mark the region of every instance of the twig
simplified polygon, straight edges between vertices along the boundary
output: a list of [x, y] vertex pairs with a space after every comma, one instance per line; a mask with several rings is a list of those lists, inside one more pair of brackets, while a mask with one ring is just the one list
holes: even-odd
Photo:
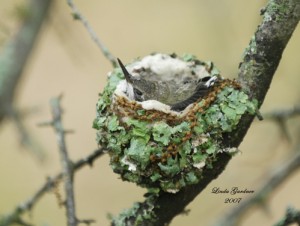
[[31, 150], [35, 156], [37, 156], [39, 160], [44, 161], [46, 153], [44, 151], [37, 142], [31, 135], [27, 128], [22, 121], [19, 111], [16, 109], [14, 108], [10, 110], [10, 116], [15, 125], [20, 136], [20, 142], [22, 146]]
[[[50, 191], [56, 186], [56, 182], [62, 179], [63, 177], [63, 173], [60, 173], [55, 176], [51, 178], [48, 178], [46, 182], [38, 189], [34, 195], [24, 202], [16, 207], [14, 211], [13, 211], [9, 214], [3, 217], [0, 217], [0, 226], [7, 226], [13, 223], [18, 219], [20, 219], [20, 216], [24, 213], [31, 210], [37, 203], [42, 197], [45, 194], [49, 191]], [[92, 153], [85, 157], [75, 162], [73, 166], [74, 172], [74, 173], [78, 171], [83, 167], [87, 165], [92, 166], [93, 162], [98, 158], [102, 156], [105, 152], [105, 148], [99, 148]]]
[[[245, 52], [243, 61], [240, 65], [239, 72], [239, 78], [244, 90], [250, 94], [252, 98], [257, 99], [260, 107], [264, 99], [272, 80], [272, 78], [281, 58], [283, 52], [291, 36], [297, 25], [300, 18], [300, 4], [299, 0], [270, 0], [264, 12], [262, 21]], [[211, 169], [204, 169], [202, 180], [196, 185], [187, 187], [175, 194], [161, 193], [156, 197], [152, 198], [151, 203], [148, 199], [144, 202], [131, 208], [127, 213], [134, 213], [128, 218], [123, 221], [123, 225], [133, 225], [137, 222], [141, 225], [153, 225], [160, 226], [165, 225], [171, 221], [175, 216], [183, 212], [184, 208], [213, 180], [217, 178], [223, 171], [231, 158], [225, 153], [221, 153], [217, 161], [213, 163]], [[244, 116], [237, 129], [229, 134], [224, 135], [223, 144], [226, 147], [238, 147], [246, 134], [249, 127], [253, 120], [253, 116]], [[151, 211], [151, 217], [149, 220], [149, 213], [145, 218], [141, 219], [139, 213], [148, 212]], [[118, 215], [115, 222], [121, 219], [125, 215]], [[172, 204], [170, 206], [170, 199]]]
[[273, 225], [276, 226], [287, 226], [291, 224], [296, 223], [299, 225], [300, 225], [300, 211], [297, 210], [292, 207], [288, 207], [286, 211], [286, 212], [285, 216], [277, 223]]
[[282, 110], [283, 109], [273, 111], [268, 113], [264, 114], [264, 118], [266, 119], [275, 120], [286, 120], [296, 116], [299, 116], [300, 114], [300, 106], [297, 106], [297, 105], [293, 107], [288, 109]]
[[116, 59], [110, 52], [106, 46], [101, 42], [99, 38], [94, 31], [88, 21], [80, 12], [74, 3], [73, 0], [67, 0], [67, 2], [71, 9], [73, 14], [74, 19], [77, 19], [81, 21], [88, 32], [93, 41], [94, 41], [99, 48], [103, 54], [111, 63], [114, 68], [117, 67], [117, 63]]
[[300, 168], [300, 146], [292, 153], [294, 153], [288, 160], [277, 166], [272, 170], [269, 177], [265, 179], [264, 183], [260, 187], [251, 198], [245, 200], [235, 208], [233, 209], [223, 217], [219, 219], [217, 223], [214, 224], [214, 226], [230, 226], [237, 225], [238, 222], [246, 212], [249, 209], [256, 204], [263, 204], [276, 188], [289, 178], [294, 172]]
[[26, 64], [39, 32], [42, 24], [46, 17], [51, 5], [53, 1], [49, 0], [31, 0], [26, 9], [26, 15], [20, 28], [15, 37], [10, 40], [3, 48], [0, 55], [0, 69], [1, 67], [0, 76], [1, 81], [0, 84], [0, 123], [5, 117], [9, 116], [9, 110], [12, 105], [18, 83], [22, 75], [23, 70]]
[[51, 107], [53, 120], [52, 121], [52, 125], [56, 132], [58, 145], [59, 145], [59, 149], [60, 153], [62, 166], [63, 170], [65, 188], [66, 198], [66, 204], [67, 216], [68, 226], [77, 226], [78, 223], [76, 215], [75, 206], [74, 190], [73, 183], [74, 178], [73, 171], [73, 167], [70, 159], [69, 158], [66, 146], [65, 139], [65, 131], [63, 127], [62, 120], [62, 109], [60, 104], [61, 96], [60, 97], [51, 99], [50, 103]]
[[288, 141], [290, 141], [290, 136], [288, 132], [287, 126], [287, 120], [293, 117], [298, 116], [300, 115], [300, 106], [294, 106], [294, 107], [289, 109], [283, 110], [278, 110], [274, 111], [264, 114], [264, 118], [267, 120], [271, 120], [275, 122], [279, 127], [282, 135]]

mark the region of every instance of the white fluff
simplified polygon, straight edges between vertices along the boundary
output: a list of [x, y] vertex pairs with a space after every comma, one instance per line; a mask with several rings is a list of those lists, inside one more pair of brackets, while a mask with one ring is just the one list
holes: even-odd
[[126, 156], [124, 156], [121, 160], [121, 161], [124, 165], [128, 165], [128, 170], [131, 171], [136, 171], [137, 167], [136, 165], [131, 162], [127, 160]]
[[198, 163], [194, 163], [193, 166], [196, 168], [200, 169], [204, 167], [206, 165], [205, 161], [202, 161]]
[[187, 63], [183, 61], [176, 58], [173, 58], [168, 55], [164, 54], [157, 54], [153, 55], [150, 55], [143, 58], [139, 63], [133, 67], [136, 68], [148, 68], [153, 72], [158, 75], [163, 76], [164, 79], [168, 78], [171, 79], [174, 74], [179, 74], [184, 75], [188, 71], [188, 67]]

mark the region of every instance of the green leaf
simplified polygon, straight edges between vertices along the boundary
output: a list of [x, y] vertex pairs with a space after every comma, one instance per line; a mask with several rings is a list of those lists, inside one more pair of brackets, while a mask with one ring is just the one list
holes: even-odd
[[180, 156], [179, 162], [179, 166], [182, 170], [183, 169], [188, 166], [188, 161], [186, 157], [186, 155], [182, 155], [184, 156]]
[[117, 138], [115, 136], [111, 135], [110, 135], [107, 137], [108, 141], [108, 148], [109, 148], [116, 152], [120, 152], [120, 146], [117, 141]]
[[140, 164], [143, 169], [149, 162], [150, 161], [149, 156], [149, 152], [146, 152], [145, 150], [146, 146], [146, 142], [142, 139], [137, 138], [132, 138], [130, 144], [130, 146], [125, 153], [126, 153], [129, 158], [130, 156], [130, 159], [136, 160], [138, 164]]
[[142, 131], [144, 132], [142, 133], [148, 133], [150, 130], [148, 126], [148, 123], [147, 122], [133, 119], [131, 119], [131, 118], [127, 120], [126, 123], [127, 125], [132, 126], [136, 128], [138, 128]]
[[113, 115], [115, 116], [110, 117], [108, 120], [108, 126], [107, 124], [108, 130], [113, 132], [118, 130], [119, 122], [118, 118], [116, 117], [118, 116]]
[[248, 95], [243, 92], [239, 92], [239, 94], [238, 98], [241, 103], [247, 103], [248, 99]]
[[146, 111], [147, 110], [142, 109], [138, 109], [140, 110], [137, 110], [137, 114], [140, 116], [145, 115]]
[[221, 129], [222, 127], [223, 132], [231, 132], [232, 130], [233, 129], [231, 123], [230, 125], [230, 121], [223, 120], [220, 124], [221, 124]]
[[181, 147], [182, 149], [182, 153], [181, 151], [182, 155], [185, 154], [190, 154], [191, 152], [191, 148], [192, 150], [190, 141], [187, 141], [183, 143]]
[[183, 132], [189, 131], [190, 129], [189, 123], [188, 123], [184, 121], [185, 122], [183, 122], [180, 124], [172, 128], [171, 129], [171, 133], [173, 134], [178, 132], [182, 133]]
[[221, 104], [220, 106], [222, 111], [228, 119], [233, 120], [236, 118], [236, 114], [237, 114], [235, 110], [224, 104]]
[[97, 128], [100, 128], [104, 126], [105, 125], [104, 122], [106, 121], [107, 117], [98, 117], [96, 122], [97, 126]]
[[239, 91], [235, 90], [234, 89], [228, 97], [227, 96], [228, 100], [232, 101], [230, 102], [235, 102], [235, 103], [239, 100], [238, 95], [239, 97]]
[[190, 172], [188, 173], [187, 173], [186, 177], [185, 177], [188, 184], [194, 184], [198, 182], [199, 182], [199, 180], [194, 173], [195, 172]]
[[180, 171], [180, 169], [177, 159], [168, 158], [167, 163], [167, 164], [158, 163], [158, 165], [162, 171], [166, 174], [170, 176], [173, 176], [179, 173]]
[[138, 137], [144, 139], [145, 143], [147, 143], [149, 141], [150, 137], [150, 128], [148, 127], [148, 123], [144, 121], [134, 120], [136, 119], [130, 119], [126, 121], [127, 126], [128, 125], [133, 127], [132, 128], [131, 132], [134, 137]]
[[204, 130], [202, 126], [195, 126], [194, 128], [194, 132], [199, 135], [199, 134], [203, 134], [204, 132]]
[[217, 150], [217, 146], [213, 144], [206, 150], [207, 155], [208, 154], [212, 154], [216, 152]]
[[236, 106], [236, 110], [235, 108], [237, 114], [243, 115], [247, 110], [247, 106], [242, 104], [240, 104]]
[[132, 135], [136, 137], [140, 137], [140, 138], [145, 140], [146, 144], [149, 140], [150, 138], [150, 135], [144, 132], [146, 131], [140, 128], [135, 128], [137, 127], [133, 128], [132, 133]]
[[248, 113], [252, 114], [256, 114], [256, 112], [258, 108], [258, 101], [255, 99], [254, 99], [250, 102], [248, 102], [247, 107], [247, 109]]
[[155, 172], [150, 178], [152, 182], [154, 182], [161, 178], [162, 177], [159, 173]]
[[225, 87], [218, 95], [218, 101], [221, 102], [227, 101], [227, 97], [234, 89], [231, 87]]
[[122, 72], [120, 68], [116, 68], [110, 75], [108, 78], [108, 86], [106, 87], [109, 92], [113, 92], [116, 88], [116, 87], [120, 81], [124, 79], [123, 73]]
[[126, 132], [126, 130], [122, 127], [118, 127], [118, 128], [120, 131], [117, 136], [118, 136], [118, 141], [120, 145], [124, 145], [127, 144], [130, 138], [130, 134]]
[[164, 122], [158, 122], [153, 125], [152, 132], [154, 140], [163, 143], [161, 144], [167, 145], [169, 143], [171, 134], [172, 134], [172, 127], [171, 127], [167, 124]]
[[193, 154], [192, 158], [194, 163], [198, 163], [204, 161], [205, 161], [206, 157], [207, 159], [207, 154], [203, 154], [199, 152], [195, 152], [197, 153]]
[[184, 61], [189, 62], [194, 60], [197, 59], [194, 55], [190, 54], [184, 54], [182, 58], [183, 60]]
[[98, 127], [97, 123], [97, 119], [96, 117], [93, 121], [92, 128], [99, 130], [101, 128], [99, 127]]
[[102, 112], [110, 103], [111, 102], [110, 97], [104, 94], [105, 95], [102, 95], [99, 99], [97, 103], [97, 110], [100, 112]]

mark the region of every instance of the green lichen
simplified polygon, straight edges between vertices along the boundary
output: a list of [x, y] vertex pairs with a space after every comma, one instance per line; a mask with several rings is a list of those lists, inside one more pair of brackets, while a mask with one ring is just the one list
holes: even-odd
[[270, 15], [273, 15], [273, 18], [274, 20], [276, 15], [276, 19], [277, 19], [281, 17], [286, 17], [286, 13], [291, 5], [289, 1], [283, 1], [283, 3], [279, 4], [277, 3], [279, 2], [272, 0], [274, 1], [270, 1], [267, 7], [266, 11], [267, 17], [265, 14], [266, 19], [272, 20], [272, 16]]
[[[112, 217], [112, 225], [115, 226], [134, 225], [134, 226], [145, 225], [153, 225], [153, 220], [155, 216], [153, 212], [154, 206], [150, 199], [149, 198], [143, 203], [134, 203], [133, 207], [129, 209], [126, 209], [122, 212], [116, 217]], [[143, 205], [143, 208], [141, 208], [141, 205]], [[142, 209], [142, 211], [139, 210]], [[131, 221], [135, 220], [134, 221], [134, 222]], [[148, 224], [145, 223], [148, 222]]]
[[[111, 74], [97, 104], [97, 116], [93, 123], [93, 127], [98, 130], [97, 137], [97, 142], [101, 145], [107, 146], [110, 150], [109, 153], [111, 158], [110, 163], [113, 170], [120, 175], [123, 180], [134, 182], [141, 186], [149, 188], [153, 187], [161, 189], [168, 192], [176, 192], [185, 186], [198, 183], [202, 177], [202, 172], [204, 168], [211, 168], [212, 164], [218, 157], [218, 153], [222, 152], [226, 152], [227, 148], [222, 146], [222, 138], [223, 134], [235, 130], [241, 118], [245, 114], [255, 114], [257, 103], [255, 100], [249, 100], [249, 97], [244, 92], [229, 85], [223, 88], [217, 95], [216, 99], [203, 111], [195, 113], [196, 121], [190, 121], [186, 120], [171, 124], [164, 120], [149, 121], [128, 117], [123, 121], [111, 107], [113, 93], [119, 81], [123, 79], [122, 75], [119, 69], [115, 69]], [[146, 110], [138, 110], [136, 113], [137, 118], [142, 115], [145, 115]], [[204, 109], [205, 103], [205, 99], [197, 104]], [[185, 60], [194, 60], [194, 58], [189, 56]], [[210, 70], [215, 72], [218, 70]]]

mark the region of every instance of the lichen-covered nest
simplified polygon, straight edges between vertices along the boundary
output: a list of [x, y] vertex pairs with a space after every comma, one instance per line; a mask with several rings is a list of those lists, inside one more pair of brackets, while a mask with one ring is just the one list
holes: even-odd
[[217, 159], [220, 152], [235, 153], [236, 149], [232, 147], [221, 147], [223, 133], [230, 132], [235, 129], [243, 114], [255, 114], [257, 104], [248, 97], [240, 88], [239, 84], [232, 80], [222, 78], [217, 70], [211, 62], [203, 62], [190, 55], [186, 55], [180, 58], [175, 55], [155, 54], [137, 60], [126, 66], [129, 72], [134, 76], [139, 76], [149, 80], [153, 79], [167, 81], [175, 80], [181, 82], [187, 79], [200, 79], [207, 76], [217, 76], [218, 79], [205, 96], [188, 105], [181, 111], [173, 111], [170, 106], [156, 100], [136, 101], [126, 91], [126, 82], [121, 68], [116, 68], [109, 74], [107, 83], [97, 103], [97, 115], [93, 125], [97, 132], [97, 144], [109, 148], [110, 163], [114, 171], [119, 174], [123, 180], [130, 181], [147, 188], [159, 188], [167, 192], [176, 192], [185, 186], [198, 183], [201, 179], [203, 169], [212, 167], [211, 163]]

